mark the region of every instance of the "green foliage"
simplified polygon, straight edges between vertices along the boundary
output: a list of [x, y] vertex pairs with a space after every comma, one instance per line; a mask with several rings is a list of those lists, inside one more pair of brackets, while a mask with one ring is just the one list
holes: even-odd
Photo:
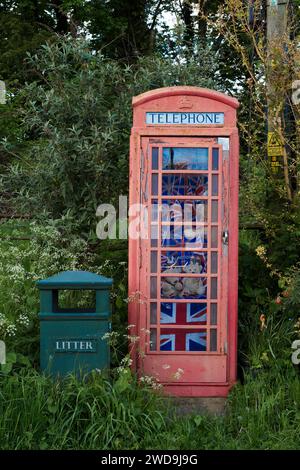
[[74, 236], [62, 225], [62, 221], [48, 221], [44, 226], [31, 221], [17, 229], [16, 222], [11, 223], [7, 222], [5, 226], [1, 226], [0, 259], [0, 335], [7, 343], [8, 351], [16, 351], [28, 355], [32, 361], [37, 361], [38, 328], [39, 294], [36, 284], [37, 280], [42, 279], [61, 271], [69, 269], [85, 269], [87, 265], [91, 263], [91, 256], [87, 252], [87, 245], [84, 240]]
[[[241, 368], [262, 369], [275, 368], [279, 365], [286, 367], [291, 367], [291, 345], [295, 335], [295, 324], [299, 315], [299, 298], [297, 292], [299, 273], [297, 269], [284, 269], [294, 260], [288, 256], [290, 252], [296, 253], [296, 244], [291, 245], [288, 250], [284, 250], [284, 260], [282, 249], [277, 245], [281, 240], [277, 231], [279, 239], [276, 244], [276, 237], [272, 235], [269, 224], [262, 223], [260, 229], [240, 231], [239, 280], [239, 363]], [[255, 204], [255, 195], [251, 200], [251, 193], [247, 198]], [[260, 184], [259, 179], [256, 183], [258, 188]], [[267, 219], [261, 219], [263, 223]]]
[[244, 385], [235, 388], [230, 398], [230, 408], [232, 412], [228, 414], [226, 421], [230, 438], [226, 448], [236, 449], [237, 444], [233, 441], [234, 436], [238, 441], [239, 448], [254, 449], [296, 449], [299, 444], [300, 415], [299, 402], [300, 385], [298, 372], [288, 369], [275, 369], [259, 373], [254, 380], [250, 375], [246, 376]]
[[[23, 83], [30, 72], [24, 65], [24, 60], [28, 51], [34, 51], [50, 37], [51, 33], [46, 28], [42, 28], [35, 23], [30, 15], [30, 11], [28, 11], [29, 16], [24, 15], [17, 12], [12, 9], [12, 5], [8, 5], [4, 9], [1, 2], [0, 11], [0, 78], [5, 81], [8, 85], [17, 85], [18, 87]], [[11, 4], [16, 2], [6, 2]]]
[[[39, 324], [38, 320], [39, 304], [39, 292], [36, 286], [36, 281], [65, 270], [88, 270], [111, 277], [114, 281], [111, 296], [113, 311], [112, 319], [113, 329], [117, 333], [118, 340], [113, 348], [112, 365], [117, 365], [127, 351], [128, 342], [126, 326], [127, 322], [127, 251], [123, 249], [119, 252], [110, 248], [100, 250], [97, 245], [90, 246], [84, 239], [73, 233], [78, 231], [68, 218], [57, 220], [42, 219], [38, 221], [9, 221], [4, 224], [0, 225], [0, 338], [6, 340], [8, 351], [22, 353], [33, 363], [37, 366], [39, 359]], [[61, 302], [78, 302], [77, 294], [63, 292]], [[88, 302], [90, 292], [86, 291], [86, 296], [80, 296], [80, 302]], [[19, 364], [19, 359], [15, 365]]]
[[13, 370], [17, 370], [22, 367], [26, 367], [29, 368], [31, 367], [31, 363], [28, 357], [20, 353], [19, 353], [10, 352], [6, 354], [6, 360], [5, 364], [1, 364], [0, 367], [0, 374], [7, 375]]
[[299, 334], [297, 335], [300, 336], [300, 327], [299, 323], [300, 315], [300, 269], [298, 264], [297, 266], [292, 268], [286, 273], [286, 277], [282, 279], [283, 284], [282, 287], [283, 291], [282, 295], [282, 299], [283, 307], [289, 317], [293, 319], [298, 321], [298, 325], [296, 321], [294, 321], [295, 334]]
[[127, 381], [128, 369], [120, 371], [113, 379], [108, 379], [105, 375], [96, 372], [91, 375], [83, 382], [79, 382], [72, 377], [61, 383], [56, 383], [32, 370], [8, 377], [0, 375], [0, 435], [1, 449], [110, 449], [139, 448], [140, 444], [144, 439], [145, 434], [150, 438], [155, 437], [160, 429], [165, 426], [165, 421], [157, 407], [158, 400], [148, 387], [137, 386], [133, 377]]
[[[299, 252], [300, 222], [297, 196], [288, 203], [284, 179], [271, 176], [265, 160], [264, 113], [259, 112], [265, 106], [263, 65], [252, 50], [254, 41], [259, 37], [254, 31], [240, 30], [245, 18], [231, 16], [228, 8], [222, 18], [230, 29], [234, 18], [236, 30], [219, 31], [220, 21], [208, 29], [203, 18], [198, 32], [190, 13], [172, 34], [166, 26], [159, 35], [156, 46], [167, 59], [152, 56], [140, 57], [150, 53], [156, 41], [145, 20], [156, 6], [152, 1], [127, 2], [66, 0], [51, 3], [51, 14], [47, 17], [48, 2], [7, 2], [0, 6], [1, 78], [9, 81], [9, 104], [0, 105], [0, 134], [4, 139], [0, 154], [1, 174], [1, 208], [33, 214], [37, 221], [6, 223], [0, 226], [0, 337], [5, 339], [8, 348], [7, 363], [0, 368], [0, 446], [4, 449], [121, 449], [125, 448], [178, 449], [269, 449], [297, 448], [300, 444], [299, 379], [298, 371], [291, 363], [291, 342], [300, 335], [299, 317], [300, 297]], [[242, 105], [239, 116], [242, 140], [240, 209], [241, 223], [239, 273], [239, 360], [243, 385], [235, 387], [230, 397], [230, 413], [224, 417], [212, 418], [196, 415], [191, 419], [174, 416], [160, 397], [151, 390], [158, 387], [154, 379], [145, 376], [140, 384], [130, 371], [126, 355], [128, 347], [127, 314], [127, 242], [110, 240], [99, 243], [95, 236], [97, 206], [103, 202], [117, 204], [119, 195], [128, 193], [128, 161], [132, 96], [155, 88], [173, 85], [192, 85], [234, 90], [237, 84]], [[83, 383], [71, 377], [63, 383], [54, 382], [32, 370], [38, 363], [38, 324], [39, 298], [35, 281], [66, 269], [88, 269], [113, 278], [113, 332], [110, 337], [113, 372], [94, 373]], [[90, 43], [69, 37], [56, 39], [55, 32], [65, 33], [87, 18], [91, 19], [88, 27], [92, 37]], [[26, 76], [30, 81], [21, 92], [16, 91]], [[218, 0], [206, 7], [215, 15]], [[51, 40], [35, 52], [47, 37]], [[199, 46], [210, 42], [213, 48]], [[233, 43], [224, 41], [229, 39], [239, 38]]]
[[84, 9], [89, 21], [88, 29], [92, 38], [92, 43], [94, 48], [103, 52], [106, 56], [131, 63], [139, 57], [153, 52], [153, 42], [151, 37], [153, 33], [147, 23], [149, 11], [153, 5], [153, 0], [132, 0], [128, 1], [111, 0], [107, 1], [103, 0], [91, 0]]
[[259, 236], [253, 234], [253, 231], [241, 231], [240, 236], [239, 259], [239, 343], [240, 359], [239, 361], [242, 366], [248, 366], [253, 364], [256, 360], [257, 355], [255, 341], [260, 342], [260, 315], [269, 312], [269, 306], [272, 299], [270, 294], [276, 287], [276, 281], [272, 280], [268, 271], [262, 261], [257, 255], [255, 251], [256, 247], [260, 244]]
[[137, 383], [126, 367], [113, 374], [110, 378], [103, 373], [94, 373], [81, 383], [71, 377], [61, 383], [52, 381], [32, 370], [0, 377], [0, 449], [106, 449], [110, 450], [127, 449], [161, 449], [168, 450], [217, 449], [294, 449], [300, 446], [300, 412], [299, 405], [300, 383], [299, 378], [293, 370], [262, 371], [255, 379], [248, 375], [243, 386], [237, 385], [230, 395], [227, 414], [222, 417], [198, 415], [182, 417], [175, 414], [174, 405], [165, 398], [154, 392], [151, 387]]
[[240, 209], [240, 216], [241, 226], [252, 227], [258, 231], [257, 246], [261, 244], [267, 247], [267, 256], [269, 265], [273, 267], [269, 271], [275, 270], [282, 275], [290, 268], [295, 265], [300, 261], [299, 245], [300, 241], [300, 214], [297, 204], [291, 204], [287, 202], [285, 194], [284, 183], [284, 179], [270, 176], [266, 161], [257, 161], [254, 156], [246, 156], [242, 155], [240, 160], [241, 164]]
[[2, 179], [3, 192], [12, 191], [17, 195], [16, 203], [18, 209], [38, 214], [42, 206], [54, 219], [68, 214], [76, 220], [83, 236], [87, 236], [95, 231], [96, 222], [95, 213], [97, 206], [102, 203], [117, 203], [119, 194], [128, 194], [128, 167], [129, 137], [131, 125], [131, 102], [132, 96], [153, 88], [172, 85], [195, 85], [212, 87], [213, 66], [211, 59], [199, 70], [197, 62], [192, 62], [187, 65], [180, 64], [155, 58], [141, 59], [136, 66], [125, 67], [90, 50], [86, 41], [69, 39], [42, 46], [39, 53], [29, 59], [31, 66], [41, 78], [41, 82], [33, 82], [25, 88], [26, 100], [23, 112], [23, 121], [26, 132], [31, 141], [30, 147], [20, 160], [16, 160]]

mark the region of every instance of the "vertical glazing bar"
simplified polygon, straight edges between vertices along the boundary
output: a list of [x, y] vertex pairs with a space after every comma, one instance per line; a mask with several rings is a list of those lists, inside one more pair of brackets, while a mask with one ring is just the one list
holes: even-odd
[[[160, 349], [160, 343], [161, 329], [160, 325], [161, 293], [161, 241], [162, 213], [159, 209], [158, 218], [158, 277], [157, 275], [158, 282], [157, 297], [157, 301], [159, 308], [157, 314], [157, 351], [161, 350]], [[159, 146], [158, 163], [159, 178], [158, 185], [158, 202], [159, 208], [161, 208], [162, 202], [162, 146]]]
[[211, 199], [212, 193], [212, 148], [210, 145], [208, 148], [208, 186], [209, 184], [208, 191], [208, 206], [207, 229], [207, 262], [207, 317], [207, 351], [210, 351], [210, 336], [209, 332], [208, 325], [210, 325], [210, 319], [211, 311], [210, 307], [211, 287], [211, 214], [212, 206], [211, 202], [212, 198]]
[[[150, 146], [148, 156], [148, 164], [147, 166], [149, 174], [151, 178], [151, 193], [148, 199], [148, 205], [147, 209], [148, 213], [148, 240], [143, 242], [148, 244], [149, 254], [149, 266], [151, 266], [151, 251], [153, 248], [157, 255], [157, 244], [152, 244], [151, 238], [153, 234], [152, 223], [152, 196], [153, 198], [152, 189], [152, 171], [153, 169], [157, 171], [155, 168], [156, 165], [153, 166], [153, 157], [154, 147]], [[147, 281], [149, 290], [149, 294], [147, 298], [147, 325], [146, 329], [151, 331], [149, 339], [150, 344], [147, 349], [150, 351], [156, 350], [157, 341], [156, 336], [157, 332], [155, 328], [150, 328], [151, 322], [151, 307], [149, 299], [152, 298], [153, 283], [152, 279], [150, 269], [148, 269], [148, 277]], [[157, 278], [157, 272], [156, 274], [156, 280]], [[151, 344], [152, 340], [154, 342]], [[157, 285], [156, 290], [157, 292]]]
[[[223, 285], [223, 281], [222, 277], [224, 274], [221, 269], [222, 249], [223, 213], [225, 208], [224, 204], [225, 204], [223, 192], [223, 157], [222, 153], [221, 146], [219, 146], [219, 177], [219, 196], [218, 219], [218, 278], [217, 276], [218, 282], [217, 307], [217, 333], [216, 331], [217, 339], [217, 352], [220, 352], [221, 348], [222, 334], [222, 326], [221, 311], [223, 303], [227, 299], [222, 299]], [[224, 333], [226, 334], [226, 330]]]

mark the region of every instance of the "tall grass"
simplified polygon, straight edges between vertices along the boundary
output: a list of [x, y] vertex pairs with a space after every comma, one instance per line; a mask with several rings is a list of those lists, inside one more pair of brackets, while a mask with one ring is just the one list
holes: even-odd
[[117, 386], [117, 382], [114, 383], [96, 373], [83, 383], [71, 377], [61, 383], [54, 382], [32, 370], [8, 377], [2, 377], [0, 381], [0, 449], [99, 449], [138, 448], [145, 435], [155, 436], [164, 422], [162, 417], [156, 408], [158, 399], [148, 390], [133, 385], [120, 392]]
[[62, 383], [54, 382], [32, 370], [22, 371], [18, 374], [0, 378], [0, 449], [182, 449], [296, 449], [300, 447], [300, 382], [296, 371], [291, 368], [283, 371], [263, 371], [255, 377], [247, 376], [243, 386], [237, 385], [233, 390], [229, 398], [229, 410], [224, 417], [198, 416], [179, 417], [167, 405], [166, 400], [149, 389], [138, 385], [133, 378], [128, 387], [119, 387], [118, 382], [95, 374], [84, 382], [77, 381], [74, 377], [70, 377]]
[[[237, 385], [230, 394], [228, 413], [223, 417], [200, 416], [178, 417], [168, 405], [167, 401], [148, 387], [139, 385], [126, 366], [120, 374], [117, 367], [112, 369], [110, 378], [96, 372], [86, 380], [80, 382], [71, 376], [63, 382], [54, 382], [28, 366], [38, 364], [38, 294], [35, 284], [35, 277], [40, 278], [66, 268], [78, 259], [79, 249], [59, 248], [59, 257], [53, 265], [54, 254], [62, 242], [55, 227], [47, 228], [36, 227], [33, 231], [35, 240], [17, 245], [12, 241], [5, 240], [1, 243], [0, 308], [3, 339], [7, 340], [8, 352], [17, 358], [13, 363], [12, 371], [0, 376], [0, 449], [234, 449], [300, 449], [300, 386], [298, 370], [292, 366], [290, 356], [290, 344], [295, 337], [293, 312], [298, 312], [299, 298], [298, 290], [292, 299], [294, 303], [292, 312], [284, 310], [267, 296], [262, 288], [254, 289], [251, 275], [241, 292], [240, 324], [242, 359], [248, 371], [244, 378], [243, 386]], [[107, 263], [103, 262], [108, 275], [113, 275], [116, 286], [115, 292], [114, 325], [118, 334], [117, 345], [125, 345], [122, 351], [115, 351], [115, 346], [111, 344], [114, 359], [113, 366], [118, 366], [127, 349], [127, 332], [124, 328], [127, 309], [123, 262], [119, 263], [120, 277], [116, 273], [117, 263], [107, 267]], [[259, 321], [261, 311], [267, 316], [267, 328], [261, 331]], [[27, 327], [18, 321], [26, 314], [30, 322]], [[245, 260], [246, 270], [251, 264], [251, 258]], [[94, 270], [103, 264], [95, 260]], [[17, 330], [14, 335], [8, 333], [14, 326]]]

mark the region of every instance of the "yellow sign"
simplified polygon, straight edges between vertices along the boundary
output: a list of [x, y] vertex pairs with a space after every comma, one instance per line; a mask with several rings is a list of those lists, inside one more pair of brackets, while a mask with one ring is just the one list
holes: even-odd
[[272, 157], [273, 156], [283, 156], [284, 152], [284, 145], [279, 135], [275, 132], [268, 132], [268, 156]]

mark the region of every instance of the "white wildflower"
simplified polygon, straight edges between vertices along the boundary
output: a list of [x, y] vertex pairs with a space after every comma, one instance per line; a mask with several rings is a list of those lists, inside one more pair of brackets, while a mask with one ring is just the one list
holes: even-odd
[[140, 377], [139, 382], [140, 380], [140, 383], [151, 388], [155, 390], [158, 390], [162, 388], [162, 386], [155, 377], [145, 375], [145, 376]]
[[7, 335], [11, 337], [15, 336], [17, 332], [17, 329], [15, 325], [11, 324], [9, 324], [8, 326], [7, 324], [6, 331]]

